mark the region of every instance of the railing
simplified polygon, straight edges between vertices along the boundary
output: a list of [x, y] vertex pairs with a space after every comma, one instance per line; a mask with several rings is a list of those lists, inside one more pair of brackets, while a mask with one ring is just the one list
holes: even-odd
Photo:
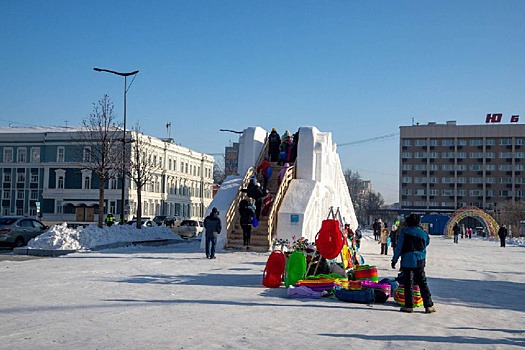
[[242, 188], [247, 188], [251, 176], [255, 174], [255, 167], [250, 167], [247, 171], [244, 178], [242, 183], [236, 196], [229, 208], [225, 216], [226, 222], [226, 231], [228, 235], [233, 228], [238, 218], [239, 214], [237, 210], [240, 202], [244, 196], [244, 193], [239, 190]]
[[291, 180], [295, 178], [295, 162], [294, 165], [290, 166], [286, 171], [282, 182], [279, 187], [276, 195], [274, 199], [274, 202], [269, 213], [268, 224], [268, 235], [271, 245], [271, 241], [274, 237], [276, 232], [277, 222], [277, 214], [285, 194], [290, 184]]
[[237, 195], [230, 206], [227, 212], [225, 217], [226, 221], [226, 230], [227, 234], [229, 234], [238, 220], [239, 215], [238, 208], [240, 202], [244, 196], [240, 189], [247, 188], [251, 176], [256, 175], [256, 168], [264, 158], [268, 152], [269, 144], [269, 139], [267, 136], [260, 154], [255, 165], [247, 170], [245, 176], [241, 185], [239, 191]]

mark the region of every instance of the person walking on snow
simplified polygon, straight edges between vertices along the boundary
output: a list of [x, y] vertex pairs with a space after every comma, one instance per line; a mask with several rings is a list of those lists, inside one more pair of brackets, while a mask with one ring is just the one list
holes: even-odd
[[262, 177], [262, 188], [265, 189], [267, 188], [268, 181], [267, 172], [269, 167], [270, 169], [270, 164], [267, 157], [265, 157], [263, 161], [261, 163], [256, 169], [257, 173], [260, 173]]
[[391, 266], [394, 270], [398, 259], [401, 258], [401, 269], [403, 276], [403, 281], [405, 296], [405, 306], [401, 307], [400, 311], [409, 313], [413, 312], [413, 290], [412, 288], [414, 283], [419, 286], [426, 313], [430, 313], [437, 312], [431, 297], [431, 293], [427, 283], [427, 279], [425, 274], [426, 248], [429, 244], [430, 239], [428, 233], [419, 226], [420, 220], [419, 216], [415, 214], [410, 214], [405, 220], [406, 226], [400, 231], [395, 252], [391, 262]]
[[381, 255], [387, 255], [388, 249], [388, 244], [389, 232], [388, 228], [382, 228], [381, 230], [380, 241], [377, 243], [381, 245]]
[[505, 247], [506, 245], [506, 236], [508, 235], [508, 231], [506, 227], [506, 225], [502, 225], [499, 229], [498, 231], [498, 235], [500, 239], [500, 245], [501, 247]]
[[456, 222], [453, 227], [454, 243], [458, 244], [458, 239], [460, 232], [460, 228], [457, 222]]
[[205, 231], [205, 248], [206, 258], [211, 259], [215, 259], [215, 253], [217, 238], [220, 233], [222, 228], [221, 223], [219, 216], [219, 212], [215, 206], [211, 212], [204, 220], [203, 224]]

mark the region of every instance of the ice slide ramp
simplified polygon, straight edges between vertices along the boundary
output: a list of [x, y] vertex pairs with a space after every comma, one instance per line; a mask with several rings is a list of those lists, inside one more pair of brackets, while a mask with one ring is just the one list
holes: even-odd
[[[311, 241], [315, 241], [315, 236], [320, 229], [322, 220], [326, 219], [330, 207], [338, 208], [345, 221], [354, 231], [358, 225], [350, 195], [344, 177], [336, 145], [332, 140], [331, 132], [322, 132], [313, 126], [299, 127], [299, 139], [297, 155], [293, 170], [293, 175], [281, 185], [287, 187], [282, 196], [280, 203], [274, 203], [273, 213], [261, 224], [265, 225], [259, 231], [267, 230], [266, 234], [254, 234], [252, 230], [252, 243], [256, 238], [262, 246], [260, 250], [269, 250], [273, 239], [287, 239], [292, 242], [292, 235], [297, 239], [303, 237]], [[241, 176], [229, 176], [218, 191], [208, 210], [216, 206], [220, 210], [224, 234], [219, 235], [218, 244], [219, 249], [233, 245], [231, 241], [238, 240], [242, 232], [238, 223], [237, 206], [242, 195], [238, 193], [240, 189], [246, 187], [249, 177], [267, 152], [267, 140], [268, 132], [260, 127], [248, 127], [239, 138], [238, 172]], [[277, 178], [277, 173], [271, 177]], [[204, 247], [204, 239], [201, 245]]]

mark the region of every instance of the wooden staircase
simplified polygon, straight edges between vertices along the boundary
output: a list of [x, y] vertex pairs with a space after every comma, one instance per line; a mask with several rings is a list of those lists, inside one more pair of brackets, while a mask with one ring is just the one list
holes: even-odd
[[[228, 240], [226, 248], [236, 250], [247, 250], [259, 252], [268, 252], [272, 244], [271, 239], [271, 231], [269, 223], [270, 215], [276, 216], [277, 212], [276, 210], [271, 210], [265, 217], [261, 214], [258, 227], [252, 227], [250, 243], [249, 249], [243, 246], [243, 235], [239, 217], [236, 219], [232, 229], [228, 234]], [[274, 200], [272, 206], [276, 205], [275, 198], [276, 200], [279, 188], [278, 183], [278, 175], [283, 167], [282, 165], [277, 165], [277, 162], [270, 162], [273, 169], [270, 179], [268, 180], [267, 189]]]

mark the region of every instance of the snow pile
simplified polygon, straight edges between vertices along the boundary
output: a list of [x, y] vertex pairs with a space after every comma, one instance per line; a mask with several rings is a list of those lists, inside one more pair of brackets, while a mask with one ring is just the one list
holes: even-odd
[[108, 244], [118, 243], [172, 239], [181, 240], [180, 236], [174, 233], [169, 229], [165, 227], [145, 227], [138, 229], [133, 225], [114, 225], [110, 227], [99, 228], [95, 225], [91, 225], [84, 228], [80, 227], [76, 229], [68, 228], [66, 222], [60, 225], [56, 225], [52, 227], [46, 232], [31, 240], [28, 244], [28, 248], [35, 249], [60, 250], [85, 250]]

